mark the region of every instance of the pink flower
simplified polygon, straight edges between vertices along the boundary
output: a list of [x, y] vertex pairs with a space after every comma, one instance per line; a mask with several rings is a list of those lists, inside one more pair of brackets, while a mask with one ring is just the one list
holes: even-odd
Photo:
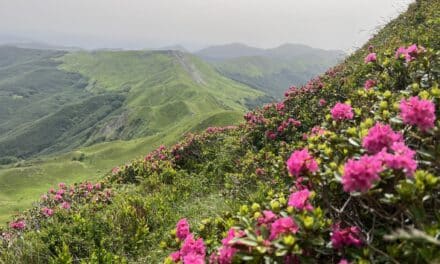
[[65, 189], [66, 188], [66, 184], [64, 183], [59, 183], [58, 185], [60, 189]]
[[391, 169], [398, 170], [403, 170], [408, 177], [412, 176], [417, 168], [417, 163], [414, 158], [416, 153], [405, 145], [403, 142], [396, 142], [391, 146], [391, 150], [395, 153], [393, 154], [387, 153], [386, 151], [382, 151], [382, 152], [378, 154], [386, 166]]
[[180, 251], [181, 256], [184, 257], [190, 254], [193, 254], [201, 256], [204, 258], [206, 253], [206, 251], [204, 243], [202, 238], [195, 240], [192, 234], [191, 234], [186, 237], [186, 238], [184, 242]]
[[52, 209], [45, 207], [41, 209], [42, 214], [47, 217], [51, 217], [53, 215], [54, 211]]
[[358, 228], [354, 226], [343, 229], [340, 228], [339, 224], [335, 224], [333, 228], [331, 236], [331, 240], [333, 248], [338, 249], [339, 249], [345, 246], [352, 246], [359, 247], [363, 244], [361, 239], [360, 238], [360, 233], [359, 228]]
[[365, 81], [364, 87], [367, 91], [368, 90], [375, 86], [376, 85], [376, 81], [371, 79], [369, 79]]
[[61, 196], [65, 193], [64, 189], [61, 189], [57, 190], [56, 194]]
[[415, 43], [407, 48], [403, 47], [399, 47], [396, 51], [395, 55], [396, 59], [404, 58], [406, 62], [409, 62], [415, 59], [415, 58], [419, 53], [423, 51], [423, 47], [421, 47], [419, 48]]
[[258, 221], [258, 224], [270, 224], [275, 221], [277, 217], [272, 211], [268, 210], [264, 210], [263, 212], [263, 216], [259, 217], [257, 221]]
[[354, 114], [353, 115], [353, 110], [351, 106], [347, 104], [341, 103], [338, 102], [331, 110], [331, 114], [333, 119], [336, 120], [342, 120], [346, 119], [348, 120], [353, 118]]
[[395, 55], [396, 59], [403, 58], [407, 61], [407, 62], [412, 60], [412, 58], [408, 53], [406, 48], [404, 47], [399, 47], [396, 52]]
[[369, 129], [368, 133], [363, 139], [362, 146], [369, 152], [374, 154], [380, 152], [384, 148], [389, 149], [393, 143], [398, 142], [403, 142], [403, 137], [401, 133], [395, 132], [392, 129], [389, 125], [385, 125], [381, 123], [376, 123], [373, 127]]
[[289, 171], [291, 175], [298, 177], [299, 177], [301, 173], [309, 172], [312, 173], [317, 171], [318, 169], [318, 165], [316, 161], [309, 153], [307, 149], [301, 149], [303, 150], [296, 151], [292, 153], [290, 157], [287, 161], [286, 163]]
[[99, 183], [96, 183], [94, 187], [96, 190], [100, 190], [102, 186], [101, 187], [101, 183], [97, 182]]
[[303, 189], [303, 190], [292, 193], [289, 198], [288, 205], [300, 210], [304, 210], [304, 209], [309, 211], [313, 210], [313, 207], [308, 200], [310, 198], [311, 192], [307, 189]]
[[231, 247], [223, 247], [219, 249], [219, 255], [217, 260], [218, 264], [232, 264], [232, 261], [235, 254], [237, 250]]
[[41, 196], [41, 200], [46, 201], [48, 198], [49, 197], [45, 194], [44, 194], [42, 195]]
[[180, 255], [180, 251], [177, 251], [172, 253], [168, 256], [172, 259], [172, 261], [177, 263], [179, 261], [181, 256]]
[[59, 194], [57, 194], [54, 196], [54, 200], [57, 201], [63, 200], [62, 199], [63, 197]]
[[271, 226], [270, 235], [269, 239], [272, 240], [277, 238], [280, 234], [289, 233], [297, 233], [299, 229], [298, 225], [295, 223], [291, 217], [284, 217], [275, 221]]
[[112, 174], [118, 174], [120, 172], [120, 168], [118, 167], [114, 167], [112, 170]]
[[400, 114], [405, 124], [414, 125], [418, 126], [419, 130], [426, 131], [434, 127], [434, 123], [436, 119], [435, 112], [435, 105], [432, 101], [428, 100], [418, 99], [420, 98], [416, 96], [410, 98], [407, 100], [402, 99], [400, 103]]
[[319, 98], [319, 106], [323, 107], [324, 106], [326, 105], [327, 101], [325, 99], [321, 98], [320, 100]]
[[71, 206], [69, 202], [64, 201], [61, 205], [61, 209], [62, 208], [67, 210], [70, 209]]
[[341, 259], [339, 263], [337, 264], [351, 264], [345, 259]]
[[271, 140], [275, 140], [276, 138], [276, 133], [272, 131], [266, 131], [266, 133], [265, 133], [267, 138]]
[[180, 219], [176, 225], [176, 235], [180, 240], [184, 240], [190, 233], [190, 228], [186, 218], [182, 218], [184, 219]]
[[343, 187], [345, 192], [362, 191], [366, 191], [370, 189], [374, 181], [379, 180], [379, 173], [383, 171], [382, 162], [378, 157], [364, 155], [358, 160], [351, 159], [347, 161], [344, 167], [344, 173], [342, 177], [342, 181]]
[[220, 264], [231, 264], [233, 259], [233, 257], [237, 251], [237, 249], [233, 248], [230, 242], [235, 238], [244, 236], [244, 232], [242, 231], [237, 232], [235, 229], [231, 228], [228, 232], [228, 233], [227, 237], [222, 240], [222, 245], [223, 245], [219, 250], [219, 255], [217, 261]]
[[371, 62], [375, 62], [377, 59], [376, 53], [372, 52], [374, 53], [370, 53], [365, 57], [364, 62], [367, 63]]
[[280, 102], [276, 104], [276, 109], [277, 111], [281, 111], [284, 110], [285, 106], [283, 102]]
[[191, 253], [189, 254], [184, 256], [183, 259], [183, 264], [205, 264], [204, 257], [193, 253]]
[[24, 220], [18, 220], [14, 222], [12, 222], [9, 224], [10, 228], [18, 230], [23, 230], [26, 226], [26, 224]]

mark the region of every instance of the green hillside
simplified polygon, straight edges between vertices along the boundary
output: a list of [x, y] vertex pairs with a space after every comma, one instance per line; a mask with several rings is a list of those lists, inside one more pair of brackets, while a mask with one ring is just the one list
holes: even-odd
[[[210, 66], [191, 55], [172, 51], [128, 51], [120, 52], [110, 51], [65, 53], [7, 48], [9, 54], [11, 49], [22, 56], [13, 56], [16, 61], [8, 64], [4, 69], [4, 79], [0, 79], [0, 85], [4, 109], [10, 112], [0, 119], [4, 130], [0, 135], [0, 159], [4, 165], [0, 168], [0, 220], [6, 220], [11, 213], [30, 206], [36, 196], [58, 181], [74, 182], [85, 179], [93, 179], [110, 170], [113, 166], [141, 156], [161, 144], [172, 144], [189, 131], [200, 131], [212, 125], [236, 124], [249, 106], [259, 104], [266, 99], [262, 93], [223, 77]], [[15, 81], [7, 72], [13, 70], [21, 72], [16, 77], [20, 81]], [[23, 68], [29, 69], [32, 74], [27, 75]]]
[[[47, 191], [41, 199], [36, 198], [35, 206], [13, 217], [8, 226], [1, 230], [0, 259], [6, 263], [223, 263], [439, 263], [440, 205], [440, 58], [440, 2], [436, 0], [418, 0], [407, 11], [391, 22], [360, 49], [340, 64], [301, 87], [288, 90], [283, 101], [257, 109], [245, 115], [245, 121], [238, 127], [211, 128], [202, 133], [196, 133], [169, 147], [160, 147], [141, 158], [120, 165], [96, 182], [84, 182], [66, 186], [62, 183]], [[92, 89], [105, 90], [102, 86], [97, 85]]]
[[342, 51], [329, 51], [296, 44], [285, 44], [273, 49], [260, 49], [238, 44], [228, 44], [230, 45], [216, 46], [204, 49], [195, 54], [205, 59], [215, 66], [219, 72], [232, 79], [248, 85], [264, 92], [276, 98], [282, 98], [286, 89], [294, 85], [299, 86], [305, 83], [313, 77], [324, 72], [344, 57]]

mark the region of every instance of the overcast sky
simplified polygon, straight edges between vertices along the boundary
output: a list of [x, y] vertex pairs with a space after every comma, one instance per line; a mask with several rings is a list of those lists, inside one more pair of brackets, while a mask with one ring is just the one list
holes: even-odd
[[403, 11], [412, 0], [154, 0], [0, 0], [0, 36], [19, 37], [53, 44], [77, 46], [88, 48], [151, 48], [178, 44], [182, 44], [191, 49], [199, 48], [207, 45], [234, 42], [240, 42], [259, 47], [272, 47], [285, 43], [300, 43], [322, 48], [350, 50], [361, 45], [376, 29]]

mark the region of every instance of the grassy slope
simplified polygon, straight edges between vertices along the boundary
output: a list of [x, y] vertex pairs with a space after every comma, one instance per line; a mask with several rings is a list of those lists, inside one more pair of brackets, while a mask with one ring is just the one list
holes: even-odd
[[[95, 179], [107, 172], [116, 164], [120, 164], [141, 156], [162, 144], [172, 144], [188, 131], [201, 130], [209, 126], [232, 124], [237, 123], [246, 109], [245, 103], [249, 100], [259, 97], [261, 93], [221, 76], [208, 65], [189, 55], [157, 52], [131, 52], [122, 52], [72, 53], [62, 58], [63, 62], [59, 69], [83, 76], [90, 80], [87, 88], [91, 93], [106, 95], [110, 92], [124, 95], [126, 99], [123, 104], [116, 112], [97, 124], [88, 124], [96, 129], [85, 136], [84, 131], [75, 133], [78, 123], [60, 137], [59, 143], [64, 150], [82, 144], [81, 138], [86, 138], [88, 147], [83, 147], [72, 152], [27, 160], [16, 168], [12, 166], [3, 166], [0, 170], [0, 221], [4, 222], [12, 213], [27, 207], [46, 189], [60, 181], [71, 183], [87, 179]], [[181, 63], [182, 60], [196, 70], [203, 79], [203, 83], [196, 83]], [[127, 113], [117, 127], [111, 127], [112, 121], [122, 113]], [[107, 139], [112, 142], [102, 142], [102, 127], [110, 126]], [[83, 153], [86, 159], [80, 162], [72, 159]], [[41, 126], [46, 123], [40, 121], [36, 124]], [[47, 136], [47, 132], [42, 131], [42, 135]], [[52, 115], [49, 120], [55, 120]]]

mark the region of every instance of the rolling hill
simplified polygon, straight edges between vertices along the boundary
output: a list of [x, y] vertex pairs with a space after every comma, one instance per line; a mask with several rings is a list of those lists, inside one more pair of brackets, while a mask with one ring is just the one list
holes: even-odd
[[111, 169], [113, 165], [133, 159], [162, 144], [171, 144], [189, 132], [200, 131], [212, 125], [236, 124], [248, 108], [269, 99], [264, 94], [220, 75], [208, 64], [189, 54], [176, 51], [118, 51], [72, 52], [24, 49], [12, 47], [0, 47], [0, 164], [0, 219], [4, 220], [12, 212], [29, 206], [36, 195], [55, 182], [61, 180], [68, 182], [95, 178]]
[[269, 49], [261, 49], [237, 43], [224, 45], [209, 47], [194, 53], [198, 56], [213, 64], [219, 72], [228, 77], [262, 91], [276, 98], [281, 98], [285, 90], [294, 85], [300, 86], [313, 77], [324, 72], [327, 69], [335, 64], [344, 57], [344, 53], [340, 51], [325, 50], [313, 48], [305, 45], [295, 44], [285, 44], [275, 48]]

